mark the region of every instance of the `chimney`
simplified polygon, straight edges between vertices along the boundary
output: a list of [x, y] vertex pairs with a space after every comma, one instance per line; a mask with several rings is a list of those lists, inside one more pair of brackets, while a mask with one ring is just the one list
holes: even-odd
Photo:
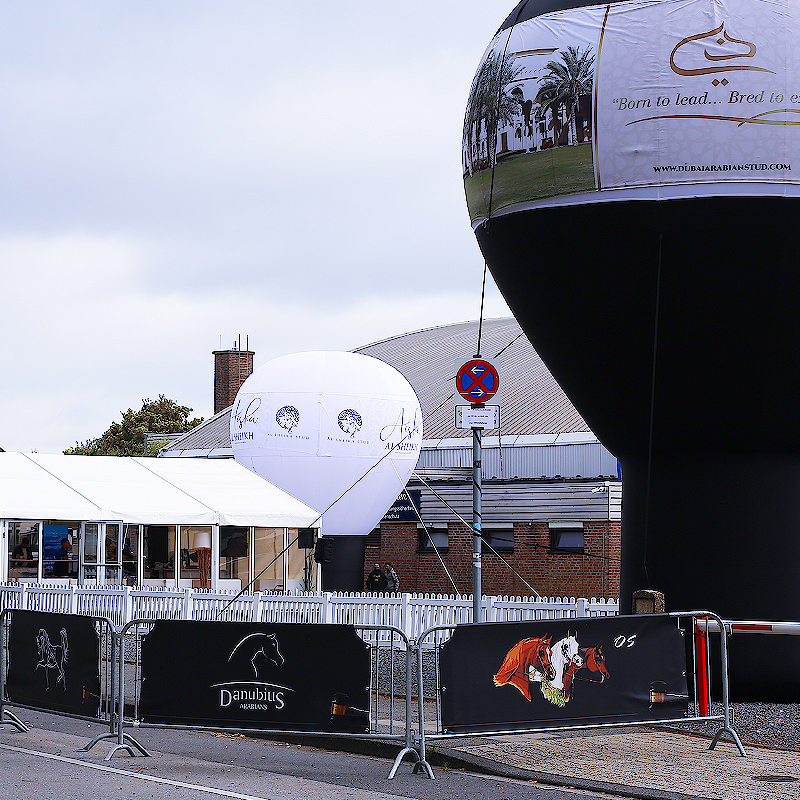
[[253, 371], [253, 360], [254, 352], [249, 350], [249, 336], [245, 350], [241, 350], [241, 337], [239, 337], [238, 347], [236, 341], [230, 350], [212, 351], [215, 358], [214, 373], [214, 415], [233, 405], [237, 392], [246, 379]]

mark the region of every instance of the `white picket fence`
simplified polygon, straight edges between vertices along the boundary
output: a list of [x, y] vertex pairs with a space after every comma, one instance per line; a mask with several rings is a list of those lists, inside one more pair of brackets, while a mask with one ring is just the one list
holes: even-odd
[[[435, 595], [422, 594], [320, 593], [287, 594], [263, 592], [245, 593], [237, 597], [233, 590], [209, 591], [185, 588], [111, 586], [99, 587], [44, 584], [0, 584], [0, 610], [7, 608], [100, 616], [107, 617], [118, 628], [134, 619], [169, 619], [287, 623], [328, 623], [391, 626], [401, 629], [409, 639], [416, 639], [427, 627], [471, 623], [473, 608], [471, 596]], [[489, 622], [595, 617], [617, 615], [619, 603], [613, 599], [504, 597], [484, 596], [482, 600], [483, 620]]]

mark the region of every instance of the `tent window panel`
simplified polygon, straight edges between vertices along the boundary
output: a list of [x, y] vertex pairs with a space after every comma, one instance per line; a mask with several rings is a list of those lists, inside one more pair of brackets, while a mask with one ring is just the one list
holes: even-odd
[[85, 528], [84, 551], [84, 561], [88, 563], [91, 562], [97, 562], [98, 558], [99, 536], [99, 524], [95, 523], [86, 523]]
[[[299, 549], [295, 544], [287, 550], [286, 556], [288, 559], [288, 577], [291, 582], [304, 579], [305, 561], [307, 551]], [[297, 531], [290, 528], [288, 539], [289, 543], [293, 542], [297, 535]]]
[[103, 578], [106, 585], [117, 585], [121, 583], [121, 551], [119, 546], [121, 525], [117, 523], [107, 523], [105, 527], [104, 554], [105, 565]]
[[239, 580], [243, 589], [250, 582], [249, 567], [249, 528], [238, 526], [221, 526], [220, 531], [220, 578]]
[[136, 584], [137, 568], [137, 561], [139, 549], [139, 525], [133, 524], [126, 524], [124, 527], [122, 552], [121, 551], [123, 577], [127, 580], [132, 580]]
[[156, 579], [174, 579], [173, 561], [175, 553], [175, 526], [147, 526], [145, 530], [144, 553], [146, 568], [146, 577]]
[[256, 578], [255, 590], [270, 590], [283, 589], [283, 556], [284, 528], [262, 528], [256, 527], [255, 531], [254, 550], [254, 559], [255, 563], [254, 572]]
[[200, 573], [198, 549], [202, 547], [209, 548], [211, 543], [212, 531], [211, 526], [181, 526], [180, 538], [181, 579], [200, 580]]
[[36, 579], [38, 575], [39, 535], [39, 523], [19, 522], [10, 522], [8, 526], [9, 548], [8, 576], [12, 581], [21, 578], [31, 578]]
[[[44, 577], [65, 578], [77, 578], [77, 558], [78, 542], [73, 537], [67, 524], [44, 523], [43, 528], [43, 569]], [[87, 524], [86, 529], [93, 531], [94, 539], [94, 556], [96, 560], [99, 525], [95, 523]]]

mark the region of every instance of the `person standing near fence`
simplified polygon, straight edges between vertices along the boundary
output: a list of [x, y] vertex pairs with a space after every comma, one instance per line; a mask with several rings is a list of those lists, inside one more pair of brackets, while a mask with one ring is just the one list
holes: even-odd
[[400, 587], [399, 578], [391, 563], [387, 562], [384, 569], [384, 573], [386, 577], [387, 585], [387, 592], [398, 592]]
[[387, 577], [381, 569], [379, 564], [375, 564], [374, 568], [367, 577], [366, 584], [366, 590], [369, 592], [384, 592], [387, 588]]

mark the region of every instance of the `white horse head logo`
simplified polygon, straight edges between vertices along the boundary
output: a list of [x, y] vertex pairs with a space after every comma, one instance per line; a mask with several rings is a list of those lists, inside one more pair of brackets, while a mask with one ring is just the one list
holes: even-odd
[[230, 655], [228, 660], [229, 664], [239, 652], [250, 665], [256, 678], [260, 677], [260, 670], [257, 662], [261, 659], [272, 662], [275, 666], [282, 666], [285, 660], [279, 649], [279, 644], [276, 635], [259, 632], [247, 635], [237, 643]]

